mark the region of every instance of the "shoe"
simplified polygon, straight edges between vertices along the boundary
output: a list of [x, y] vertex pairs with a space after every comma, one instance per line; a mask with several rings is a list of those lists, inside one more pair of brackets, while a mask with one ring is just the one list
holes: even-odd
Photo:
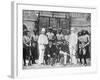
[[87, 64], [83, 64], [86, 66], [87, 66]]

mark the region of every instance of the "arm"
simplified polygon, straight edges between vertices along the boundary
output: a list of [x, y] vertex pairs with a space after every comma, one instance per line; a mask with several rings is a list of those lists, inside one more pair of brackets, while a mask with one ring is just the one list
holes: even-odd
[[27, 43], [26, 38], [24, 35], [23, 40], [23, 44], [27, 46], [29, 46]]
[[46, 35], [45, 37], [44, 41], [45, 39], [44, 43], [45, 45], [48, 44], [48, 39]]
[[41, 35], [39, 35], [38, 40], [38, 44], [42, 43], [41, 42]]

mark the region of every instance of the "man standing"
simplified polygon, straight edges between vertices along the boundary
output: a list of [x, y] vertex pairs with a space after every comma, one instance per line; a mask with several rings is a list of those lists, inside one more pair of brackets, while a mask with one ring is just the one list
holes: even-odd
[[73, 64], [77, 64], [77, 60], [75, 54], [76, 56], [77, 43], [78, 38], [77, 34], [75, 30], [75, 28], [71, 28], [71, 32], [69, 40], [69, 47], [71, 58], [71, 63]]
[[[59, 49], [63, 42], [64, 38], [64, 36], [61, 29], [60, 29], [56, 35], [57, 39], [57, 43], [58, 49]], [[60, 62], [61, 60], [61, 56], [58, 52], [58, 61], [56, 62]]]
[[39, 62], [37, 63], [42, 64], [43, 64], [44, 60], [44, 57], [45, 45], [49, 44], [48, 43], [48, 39], [46, 35], [45, 34], [45, 28], [42, 28], [41, 33], [39, 36], [38, 41], [39, 54]]
[[[80, 63], [85, 65], [86, 67], [87, 63], [87, 60], [85, 59], [89, 58], [90, 54], [89, 49], [90, 41], [88, 31], [82, 30], [83, 34], [84, 35], [80, 36], [78, 40], [80, 40], [77, 42], [80, 42], [79, 47], [79, 53]], [[83, 64], [82, 60], [83, 58], [84, 62]]]
[[68, 32], [65, 36], [65, 39], [67, 47], [68, 48], [67, 51], [69, 55], [67, 55], [67, 63], [71, 62], [70, 61], [70, 57], [69, 54], [70, 56], [69, 47], [69, 34]]
[[37, 44], [38, 36], [35, 31], [32, 31], [31, 34], [31, 56], [32, 64], [33, 64], [37, 63], [35, 61], [38, 57], [37, 48]]
[[[23, 33], [23, 60], [24, 60], [24, 66], [29, 65], [30, 64], [30, 41], [31, 41], [30, 37], [29, 37], [29, 31], [27, 30], [24, 31], [24, 33]], [[26, 61], [28, 61], [26, 62]], [[28, 62], [28, 63], [27, 62]]]
[[62, 30], [61, 30], [56, 34], [58, 42], [62, 42], [63, 39], [64, 41], [64, 36], [62, 32]]

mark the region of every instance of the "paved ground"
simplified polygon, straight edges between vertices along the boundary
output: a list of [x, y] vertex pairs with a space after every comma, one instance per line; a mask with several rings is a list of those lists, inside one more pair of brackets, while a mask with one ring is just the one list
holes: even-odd
[[[58, 68], [63, 67], [61, 68], [66, 67], [87, 67], [85, 65], [77, 64], [71, 64], [69, 63], [65, 65], [62, 65], [58, 63], [52, 66], [50, 65], [43, 65], [33, 64], [30, 66], [24, 66], [23, 69], [35, 69], [48, 68]], [[90, 66], [90, 63], [88, 63], [87, 66]]]

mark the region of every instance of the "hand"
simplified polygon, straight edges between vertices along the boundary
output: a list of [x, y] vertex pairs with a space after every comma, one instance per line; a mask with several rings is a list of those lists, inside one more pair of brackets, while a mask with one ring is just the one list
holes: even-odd
[[50, 57], [49, 53], [47, 56]]
[[54, 54], [55, 56], [55, 53]]

